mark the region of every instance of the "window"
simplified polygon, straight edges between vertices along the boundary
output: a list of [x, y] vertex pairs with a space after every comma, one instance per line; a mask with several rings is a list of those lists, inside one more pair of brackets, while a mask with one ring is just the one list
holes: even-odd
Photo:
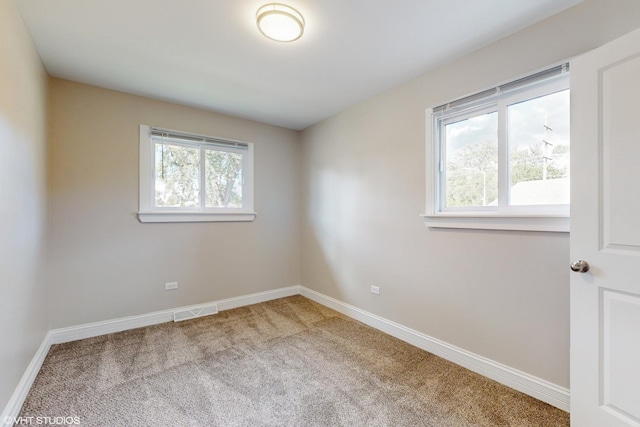
[[428, 156], [434, 172], [430, 179], [426, 224], [431, 227], [478, 228], [552, 231], [568, 231], [569, 220], [570, 136], [569, 120], [570, 109], [568, 63], [471, 96], [428, 110]]
[[139, 217], [142, 222], [185, 222], [208, 221], [252, 221], [255, 217], [253, 210], [253, 144], [190, 134], [140, 125], [140, 208]]

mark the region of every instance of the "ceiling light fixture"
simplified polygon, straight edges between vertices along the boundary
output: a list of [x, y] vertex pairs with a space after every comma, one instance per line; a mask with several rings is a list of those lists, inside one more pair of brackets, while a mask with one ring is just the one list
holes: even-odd
[[283, 42], [289, 42], [297, 40], [303, 35], [305, 23], [304, 19], [298, 11], [288, 6], [277, 3], [270, 3], [259, 8], [256, 15], [257, 25], [261, 33], [272, 40]]

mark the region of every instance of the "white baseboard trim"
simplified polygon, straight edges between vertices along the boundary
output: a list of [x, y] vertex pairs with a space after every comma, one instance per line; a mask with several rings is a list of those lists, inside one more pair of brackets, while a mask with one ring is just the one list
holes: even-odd
[[302, 286], [297, 285], [288, 287], [195, 305], [71, 327], [56, 329], [49, 331], [27, 368], [0, 417], [0, 426], [13, 426], [12, 420], [17, 417], [27, 395], [42, 365], [51, 345], [173, 321], [173, 312], [177, 310], [191, 310], [216, 303], [220, 311], [232, 309], [295, 295], [301, 295], [388, 334], [517, 390], [569, 412], [570, 395], [569, 390], [526, 373], [475, 354], [401, 325]]
[[22, 376], [9, 401], [2, 412], [0, 420], [0, 426], [9, 427], [14, 425], [14, 421], [17, 417], [31, 387], [41, 367], [50, 348], [51, 344], [50, 340], [51, 332], [48, 332]]
[[117, 332], [173, 321], [173, 315], [174, 311], [194, 310], [199, 308], [216, 304], [219, 311], [222, 311], [263, 302], [294, 295], [300, 294], [300, 285], [288, 287], [236, 297], [194, 305], [175, 308], [161, 311], [104, 321], [51, 330], [51, 344], [58, 344], [76, 340], [89, 338]]
[[301, 295], [350, 317], [415, 346], [466, 368], [563, 410], [569, 412], [570, 406], [570, 391], [567, 389], [542, 379], [470, 352], [404, 326], [345, 303], [302, 286], [299, 291]]
[[55, 329], [48, 332], [39, 348], [28, 366], [1, 415], [0, 426], [5, 427], [13, 426], [13, 420], [17, 417], [29, 391], [42, 365], [51, 345], [113, 333], [173, 321], [173, 311], [197, 309], [201, 307], [217, 304], [219, 311], [222, 311], [300, 294], [300, 285], [288, 287], [200, 304], [144, 314], [97, 322], [70, 327]]

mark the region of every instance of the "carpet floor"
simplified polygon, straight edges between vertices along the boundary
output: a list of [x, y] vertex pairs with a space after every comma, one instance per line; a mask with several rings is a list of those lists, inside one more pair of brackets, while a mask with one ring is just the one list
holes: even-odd
[[68, 425], [95, 426], [302, 426], [569, 426], [569, 414], [410, 345], [300, 296], [286, 298], [226, 311], [212, 316], [176, 323], [168, 323], [52, 346], [20, 413], [21, 417], [76, 417]]

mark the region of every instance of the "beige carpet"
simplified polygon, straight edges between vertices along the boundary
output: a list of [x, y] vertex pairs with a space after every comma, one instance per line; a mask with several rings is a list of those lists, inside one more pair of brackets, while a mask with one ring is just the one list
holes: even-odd
[[53, 346], [50, 351], [21, 411], [22, 417], [78, 417], [82, 426], [458, 426], [569, 426], [569, 415], [564, 412], [391, 337], [300, 296], [296, 296], [223, 312], [216, 315], [179, 323], [169, 323]]

